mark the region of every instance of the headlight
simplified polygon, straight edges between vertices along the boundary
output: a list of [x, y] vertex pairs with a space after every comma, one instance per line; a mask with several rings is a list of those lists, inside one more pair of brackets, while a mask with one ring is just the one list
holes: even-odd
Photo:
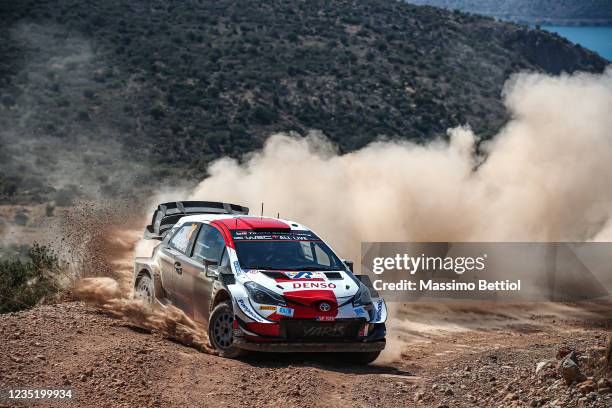
[[284, 306], [286, 305], [285, 301], [283, 297], [274, 293], [260, 285], [254, 282], [250, 281], [245, 283], [244, 285], [252, 300], [253, 300], [257, 303], [262, 304], [280, 305]]
[[367, 287], [366, 287], [362, 284], [361, 283], [359, 289], [353, 299], [353, 306], [366, 306], [372, 303], [370, 292]]

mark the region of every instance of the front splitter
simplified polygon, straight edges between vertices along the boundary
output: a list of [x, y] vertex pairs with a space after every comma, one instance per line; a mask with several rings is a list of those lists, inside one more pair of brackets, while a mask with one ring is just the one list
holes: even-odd
[[289, 353], [310, 352], [370, 352], [381, 351], [385, 348], [386, 344], [385, 340], [372, 342], [339, 342], [335, 343], [323, 342], [314, 343], [312, 342], [273, 342], [259, 343], [249, 342], [243, 339], [236, 339], [235, 337], [234, 342], [235, 346], [241, 349], [253, 351], [270, 352], [285, 352]]

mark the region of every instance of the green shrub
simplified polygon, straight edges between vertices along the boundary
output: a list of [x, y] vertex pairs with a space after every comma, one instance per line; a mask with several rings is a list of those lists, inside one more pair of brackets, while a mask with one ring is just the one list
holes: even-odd
[[55, 297], [59, 289], [57, 279], [62, 270], [58, 258], [52, 250], [45, 246], [34, 243], [32, 247], [27, 250], [27, 254], [24, 258], [14, 257], [7, 259], [0, 259], [0, 313], [12, 312], [27, 309], [45, 300]]

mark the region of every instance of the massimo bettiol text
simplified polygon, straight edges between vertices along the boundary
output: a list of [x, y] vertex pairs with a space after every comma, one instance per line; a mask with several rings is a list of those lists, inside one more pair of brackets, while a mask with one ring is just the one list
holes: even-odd
[[612, 260], [612, 243], [408, 243], [362, 243], [361, 272], [369, 287], [392, 301], [406, 301], [428, 299], [521, 300], [566, 300], [589, 299], [607, 295], [601, 279], [608, 279], [607, 266]]
[[521, 291], [521, 280], [495, 280], [479, 279], [475, 282], [471, 281], [462, 281], [458, 278], [444, 281], [437, 281], [431, 278], [427, 279], [420, 278], [416, 280], [404, 279], [393, 282], [385, 282], [381, 275], [387, 270], [401, 271], [412, 276], [420, 273], [441, 271], [450, 272], [460, 276], [467, 272], [479, 271], [483, 273], [486, 269], [487, 254], [477, 257], [452, 257], [428, 256], [421, 254], [415, 257], [405, 254], [397, 254], [393, 257], [374, 257], [372, 265], [372, 272], [382, 278], [373, 280], [373, 287], [378, 291], [396, 290], [407, 291], [505, 291]]

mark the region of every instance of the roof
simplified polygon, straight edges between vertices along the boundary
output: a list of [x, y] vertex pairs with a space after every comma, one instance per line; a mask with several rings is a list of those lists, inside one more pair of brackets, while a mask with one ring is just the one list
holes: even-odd
[[278, 219], [265, 217], [254, 217], [233, 217], [233, 219], [226, 219], [218, 220], [217, 222], [225, 225], [228, 229], [233, 230], [268, 229], [290, 229], [291, 227], [289, 224]]
[[288, 228], [292, 230], [308, 230], [308, 228], [293, 221], [269, 217], [262, 217], [243, 215], [215, 214], [199, 214], [183, 217], [177, 222], [177, 226], [190, 222], [204, 222], [209, 223], [215, 221], [215, 224], [221, 224], [230, 230], [269, 229], [273, 229]]

